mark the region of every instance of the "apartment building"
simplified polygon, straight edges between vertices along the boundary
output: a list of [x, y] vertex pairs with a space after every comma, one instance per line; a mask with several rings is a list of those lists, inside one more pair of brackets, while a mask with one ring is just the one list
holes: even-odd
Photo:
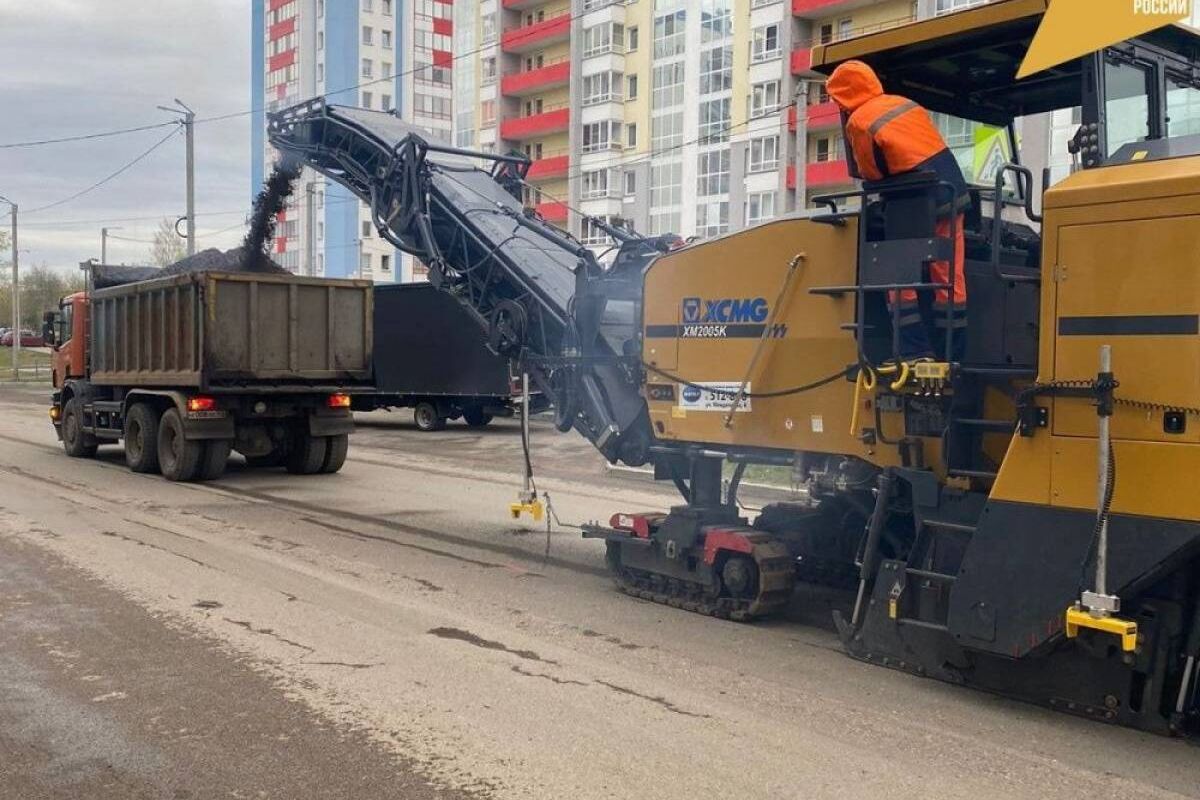
[[[477, 0], [459, 0], [456, 10], [456, 53], [476, 53], [478, 59], [455, 72], [456, 141], [460, 146], [526, 154], [532, 159], [526, 202], [544, 216], [597, 248], [609, 245], [606, 235], [586, 221], [591, 216], [622, 222], [644, 232], [710, 237], [759, 223], [810, 205], [814, 196], [851, 188], [836, 108], [823, 91], [823, 78], [810, 70], [812, 46], [901, 25], [920, 18], [962, 10], [989, 0]], [[938, 122], [968, 172], [973, 166], [974, 126], [942, 117]], [[1044, 120], [1025, 131], [1037, 145], [1048, 141], [1050, 126]]]
[[[453, 0], [251, 0], [251, 78], [253, 114], [252, 121], [251, 193], [255, 195], [278, 156], [265, 140], [266, 114], [323, 94], [332, 103], [392, 112], [423, 129], [431, 138], [450, 141], [452, 126]], [[289, 270], [308, 275], [364, 278], [382, 282], [423, 279], [425, 268], [378, 236], [367, 208], [345, 188], [306, 168], [288, 205], [279, 216], [274, 258]]]

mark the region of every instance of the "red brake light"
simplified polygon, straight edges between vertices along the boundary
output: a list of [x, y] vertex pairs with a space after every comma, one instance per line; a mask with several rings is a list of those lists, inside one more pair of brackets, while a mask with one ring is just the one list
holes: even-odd
[[208, 396], [196, 396], [187, 399], [187, 408], [188, 412], [198, 412], [211, 411], [216, 408], [216, 402], [215, 398]]
[[347, 394], [338, 393], [330, 395], [327, 399], [327, 404], [329, 408], [335, 409], [350, 408], [351, 404], [351, 397]]

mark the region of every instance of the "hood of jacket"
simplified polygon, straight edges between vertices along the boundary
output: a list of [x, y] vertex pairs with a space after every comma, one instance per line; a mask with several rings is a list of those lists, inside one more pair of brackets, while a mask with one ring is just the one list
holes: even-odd
[[826, 85], [826, 89], [831, 98], [843, 109], [848, 112], [853, 112], [870, 100], [884, 94], [883, 87], [878, 77], [872, 68], [861, 61], [852, 60], [839, 65], [830, 76]]

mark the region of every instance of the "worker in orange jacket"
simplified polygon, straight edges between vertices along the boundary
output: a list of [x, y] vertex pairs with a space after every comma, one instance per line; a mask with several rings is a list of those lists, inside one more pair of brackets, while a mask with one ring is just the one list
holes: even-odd
[[967, 289], [964, 271], [963, 211], [970, 203], [961, 169], [926, 110], [915, 102], [900, 96], [885, 94], [879, 78], [868, 64], [852, 60], [839, 65], [827, 80], [827, 92], [841, 109], [852, 175], [874, 182], [913, 172], [930, 172], [955, 188], [952, 204], [945, 196], [937, 214], [935, 236], [950, 238], [953, 219], [955, 232], [955, 252], [953, 265], [944, 261], [931, 263], [929, 283], [953, 284], [953, 291], [941, 288], [934, 291], [933, 320], [922, 318], [917, 290], [907, 289], [889, 293], [889, 306], [899, 302], [901, 318], [900, 350], [902, 357], [944, 356], [944, 345], [935, 350], [930, 342], [942, 342], [949, 329], [955, 329], [954, 360], [960, 360], [965, 348]]

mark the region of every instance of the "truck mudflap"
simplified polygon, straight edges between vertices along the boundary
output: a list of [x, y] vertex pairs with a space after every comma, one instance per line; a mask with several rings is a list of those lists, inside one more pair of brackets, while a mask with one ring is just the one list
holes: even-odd
[[323, 410], [308, 415], [309, 433], [313, 436], [333, 436], [353, 433], [354, 427], [354, 422], [352, 414], [349, 409]]
[[199, 416], [194, 412], [186, 412], [183, 416], [183, 422], [184, 438], [188, 440], [210, 440], [227, 439], [232, 440], [235, 436], [235, 419], [225, 411], [224, 416], [216, 417]]

